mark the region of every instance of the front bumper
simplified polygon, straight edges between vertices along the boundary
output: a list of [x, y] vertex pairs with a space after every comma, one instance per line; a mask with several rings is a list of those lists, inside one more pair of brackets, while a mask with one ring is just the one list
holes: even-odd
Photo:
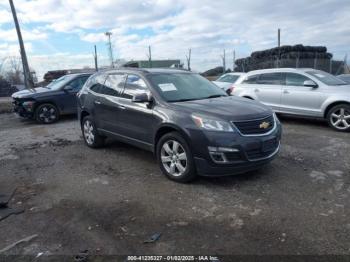
[[30, 108], [27, 108], [22, 105], [24, 104], [18, 101], [15, 100], [11, 103], [13, 103], [14, 112], [18, 114], [19, 116], [27, 118], [33, 118], [34, 114], [33, 110], [34, 106]]
[[[232, 133], [212, 132], [197, 130], [190, 130], [192, 145], [191, 145], [198, 174], [204, 176], [222, 176], [239, 174], [258, 169], [267, 164], [275, 158], [279, 152], [282, 129], [280, 124], [278, 121], [274, 130], [266, 135], [260, 136], [244, 136], [237, 132]], [[221, 159], [217, 159], [210, 149], [215, 148], [219, 154], [224, 155], [224, 162], [220, 161]], [[229, 149], [233, 149], [230, 153]]]

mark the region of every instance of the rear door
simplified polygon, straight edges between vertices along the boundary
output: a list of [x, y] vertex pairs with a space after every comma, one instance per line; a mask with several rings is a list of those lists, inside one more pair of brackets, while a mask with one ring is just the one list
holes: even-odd
[[321, 103], [322, 95], [318, 88], [304, 86], [304, 82], [307, 80], [312, 80], [306, 76], [296, 73], [292, 73], [286, 72], [284, 74], [285, 80], [285, 84], [283, 88], [281, 99], [281, 111], [284, 112], [294, 114], [314, 116], [319, 116], [321, 112]]
[[269, 106], [274, 110], [278, 111], [280, 108], [281, 99], [282, 85], [282, 73], [277, 72], [275, 73], [268, 73], [260, 74], [256, 80], [256, 84], [252, 84], [254, 85], [252, 87], [255, 94], [259, 101]]
[[126, 74], [122, 73], [117, 73], [113, 74], [109, 74], [103, 84], [100, 84], [99, 91], [100, 94], [95, 102], [95, 114], [98, 119], [99, 123], [99, 128], [106, 132], [113, 133], [118, 133], [119, 131], [120, 121], [119, 117], [121, 109], [119, 102], [120, 96], [124, 88], [126, 78]]
[[150, 95], [150, 90], [147, 85], [145, 81], [139, 76], [134, 74], [128, 74], [127, 79], [124, 90], [121, 96], [120, 100], [120, 104], [122, 107], [119, 117], [120, 122], [119, 131], [120, 134], [127, 137], [140, 142], [149, 144], [149, 145], [153, 144], [153, 131], [155, 124], [155, 118], [153, 114], [152, 103], [136, 103], [131, 101], [134, 95], [142, 93], [146, 93]]

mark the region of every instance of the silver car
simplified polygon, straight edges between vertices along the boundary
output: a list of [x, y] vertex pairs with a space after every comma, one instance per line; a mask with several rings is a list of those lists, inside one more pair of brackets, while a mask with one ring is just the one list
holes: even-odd
[[232, 85], [243, 75], [245, 74], [243, 73], [226, 73], [218, 78], [218, 79], [212, 82], [222, 89], [227, 93], [230, 94], [231, 92]]
[[331, 127], [339, 131], [350, 131], [350, 85], [338, 78], [325, 72], [313, 69], [294, 69], [283, 68], [279, 69], [271, 69], [251, 71], [244, 76], [239, 78], [235, 84], [232, 94], [238, 96], [245, 97], [251, 99], [257, 100], [269, 106], [276, 112], [304, 116], [322, 118], [326, 119]]

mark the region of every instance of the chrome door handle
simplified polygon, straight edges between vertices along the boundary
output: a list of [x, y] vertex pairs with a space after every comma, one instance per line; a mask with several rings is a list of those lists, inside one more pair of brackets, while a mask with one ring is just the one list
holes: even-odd
[[126, 107], [121, 105], [118, 105], [118, 108], [124, 110], [126, 109]]
[[99, 101], [94, 101], [95, 104], [100, 105], [102, 103]]
[[284, 90], [283, 92], [284, 94], [288, 94], [291, 93], [287, 90]]

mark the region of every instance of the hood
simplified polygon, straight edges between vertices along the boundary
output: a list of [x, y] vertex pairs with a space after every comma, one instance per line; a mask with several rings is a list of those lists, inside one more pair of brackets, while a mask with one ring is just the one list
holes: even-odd
[[173, 103], [177, 107], [180, 109], [185, 110], [189, 113], [192, 114], [192, 113], [211, 117], [218, 119], [222, 119], [228, 121], [237, 121], [250, 120], [262, 118], [272, 115], [272, 110], [268, 107], [258, 102], [249, 99], [231, 96], [226, 97], [222, 97], [216, 98]]
[[34, 97], [38, 95], [38, 94], [49, 93], [47, 92], [52, 92], [54, 91], [47, 88], [39, 87], [34, 89], [35, 91], [27, 89], [26, 89], [16, 92], [12, 94], [12, 98], [16, 99], [17, 98], [25, 98]]

